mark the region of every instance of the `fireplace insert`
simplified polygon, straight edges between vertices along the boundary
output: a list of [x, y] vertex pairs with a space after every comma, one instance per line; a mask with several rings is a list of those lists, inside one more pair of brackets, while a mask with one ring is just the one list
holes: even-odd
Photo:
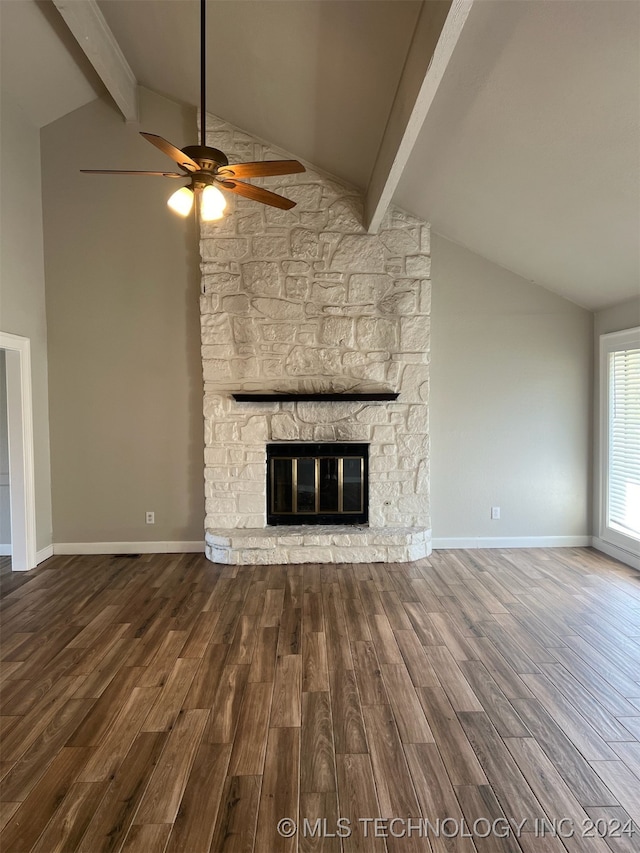
[[365, 524], [368, 520], [368, 445], [351, 443], [286, 443], [267, 445], [267, 521], [268, 525], [325, 524]]

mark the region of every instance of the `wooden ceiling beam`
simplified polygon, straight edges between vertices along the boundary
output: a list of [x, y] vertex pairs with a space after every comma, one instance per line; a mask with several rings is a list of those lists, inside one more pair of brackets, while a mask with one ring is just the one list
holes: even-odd
[[365, 226], [370, 233], [376, 233], [391, 201], [418, 136], [428, 114], [471, 9], [474, 0], [424, 0], [417, 23], [368, 187], [365, 202]]
[[138, 88], [136, 78], [95, 0], [52, 0], [57, 9], [123, 115], [127, 122], [136, 122], [138, 118]]

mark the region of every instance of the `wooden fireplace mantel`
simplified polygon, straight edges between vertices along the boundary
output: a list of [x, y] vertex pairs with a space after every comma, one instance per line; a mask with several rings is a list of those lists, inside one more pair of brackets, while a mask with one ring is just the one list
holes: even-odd
[[294, 392], [283, 393], [273, 392], [266, 393], [257, 392], [253, 393], [233, 393], [232, 397], [237, 402], [259, 403], [280, 402], [376, 402], [393, 401], [398, 398], [400, 392], [326, 392], [316, 393]]

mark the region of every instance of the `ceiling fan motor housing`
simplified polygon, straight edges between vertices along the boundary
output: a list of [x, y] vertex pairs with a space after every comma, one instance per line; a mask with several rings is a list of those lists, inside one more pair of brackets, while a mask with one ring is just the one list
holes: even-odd
[[215, 148], [207, 146], [186, 146], [181, 150], [187, 155], [197, 162], [205, 172], [213, 172], [218, 168], [227, 166], [229, 162], [225, 154], [221, 151]]

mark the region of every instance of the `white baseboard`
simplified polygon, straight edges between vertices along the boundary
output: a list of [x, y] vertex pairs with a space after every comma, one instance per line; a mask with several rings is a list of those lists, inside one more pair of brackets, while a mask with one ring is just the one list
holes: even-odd
[[11, 556], [12, 552], [12, 548], [11, 544], [0, 544], [0, 556]]
[[434, 550], [456, 549], [527, 548], [587, 547], [592, 544], [592, 536], [542, 536], [540, 537], [474, 537], [452, 538], [434, 538], [431, 543]]
[[[483, 537], [437, 538], [432, 540], [432, 550], [463, 549], [585, 547], [591, 546], [633, 568], [640, 570], [640, 558], [630, 552], [595, 537], [585, 536], [558, 536], [554, 537]], [[204, 541], [165, 542], [111, 542], [57, 543], [46, 547], [36, 552], [36, 565], [54, 555], [86, 555], [148, 553], [195, 553], [204, 552]], [[11, 556], [11, 545], [0, 544], [0, 556]]]
[[36, 552], [36, 566], [43, 562], [47, 559], [54, 555], [54, 545], [50, 545]]
[[597, 537], [592, 537], [592, 546], [596, 549], [618, 560], [635, 569], [640, 570], [640, 557], [626, 550], [611, 544]]
[[152, 553], [204, 553], [205, 547], [204, 541], [146, 541], [144, 542], [92, 542], [70, 543], [54, 543], [53, 550], [54, 555], [87, 555]]

